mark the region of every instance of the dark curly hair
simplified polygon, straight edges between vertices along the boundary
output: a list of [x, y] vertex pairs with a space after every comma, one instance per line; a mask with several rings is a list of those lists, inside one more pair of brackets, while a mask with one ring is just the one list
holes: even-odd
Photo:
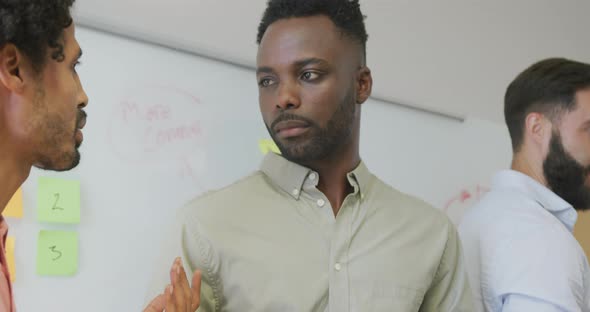
[[45, 64], [48, 48], [52, 49], [51, 58], [59, 62], [63, 61], [64, 57], [63, 46], [59, 41], [63, 34], [63, 30], [71, 25], [73, 21], [70, 13], [70, 9], [75, 0], [0, 0], [0, 47], [10, 43], [14, 44], [25, 56], [29, 58], [33, 66], [34, 70], [40, 72]]
[[527, 115], [532, 112], [538, 112], [554, 120], [563, 114], [576, 108], [576, 92], [590, 88], [590, 64], [580, 62], [563, 58], [549, 58], [535, 63], [522, 72], [510, 83], [505, 94], [505, 104], [504, 109], [505, 119], [510, 135], [514, 152], [518, 152], [523, 141], [525, 120]]
[[269, 0], [261, 21], [258, 28], [257, 43], [260, 43], [268, 27], [273, 23], [279, 20], [298, 17], [306, 17], [320, 15], [324, 15], [330, 18], [333, 23], [341, 30], [343, 34], [358, 42], [361, 45], [364, 57], [366, 54], [366, 44], [368, 37], [365, 27], [364, 21], [365, 17], [360, 10], [360, 5], [358, 0]]

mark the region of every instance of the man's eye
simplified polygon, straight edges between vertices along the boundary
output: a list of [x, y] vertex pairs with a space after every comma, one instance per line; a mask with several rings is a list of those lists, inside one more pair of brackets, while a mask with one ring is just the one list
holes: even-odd
[[259, 82], [259, 86], [263, 87], [267, 87], [273, 84], [273, 81], [271, 79], [265, 78], [266, 79], [261, 79]]
[[319, 74], [314, 72], [308, 71], [306, 72], [305, 72], [301, 75], [301, 79], [308, 81], [314, 80], [318, 78], [319, 76]]

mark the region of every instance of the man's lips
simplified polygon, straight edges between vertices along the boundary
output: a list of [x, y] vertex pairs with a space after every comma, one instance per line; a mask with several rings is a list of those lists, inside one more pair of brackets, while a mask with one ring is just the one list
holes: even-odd
[[306, 132], [309, 128], [309, 123], [299, 120], [288, 120], [279, 122], [275, 125], [273, 130], [279, 137], [286, 138], [298, 136]]
[[80, 110], [78, 116], [78, 117], [77, 129], [83, 129], [86, 123], [87, 115], [84, 110]]

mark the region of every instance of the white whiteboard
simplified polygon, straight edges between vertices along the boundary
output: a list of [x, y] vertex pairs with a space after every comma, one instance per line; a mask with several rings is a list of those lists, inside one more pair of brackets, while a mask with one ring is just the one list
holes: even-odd
[[[90, 99], [80, 167], [70, 172], [58, 173], [34, 170], [23, 187], [25, 211], [24, 219], [8, 219], [11, 235], [16, 237], [17, 281], [13, 284], [18, 311], [140, 311], [145, 304], [144, 299], [160, 248], [162, 226], [170, 221], [175, 210], [203, 191], [223, 186], [255, 170], [262, 158], [256, 142], [268, 136], [259, 113], [255, 72], [162, 48], [80, 28], [76, 34], [84, 51], [83, 64], [78, 70]], [[455, 221], [474, 198], [466, 197], [452, 201], [463, 189], [473, 195], [478, 184], [485, 186], [491, 173], [510, 164], [510, 148], [507, 134], [503, 126], [476, 120], [468, 120], [462, 123], [380, 102], [369, 100], [363, 107], [361, 143], [361, 155], [369, 168], [384, 180], [397, 188], [420, 197], [441, 208], [450, 203], [449, 212]], [[82, 201], [81, 224], [73, 226], [41, 224], [36, 220], [36, 183], [39, 176], [80, 179]], [[77, 231], [79, 235], [79, 271], [74, 277], [54, 278], [37, 276], [35, 271], [37, 236], [40, 229], [60, 229]]]

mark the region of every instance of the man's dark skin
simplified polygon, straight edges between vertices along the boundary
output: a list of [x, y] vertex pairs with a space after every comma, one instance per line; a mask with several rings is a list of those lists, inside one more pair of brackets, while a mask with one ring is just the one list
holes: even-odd
[[352, 187], [347, 180], [347, 174], [355, 169], [360, 162], [359, 145], [361, 104], [365, 102], [371, 94], [372, 84], [371, 72], [366, 66], [364, 52], [361, 44], [339, 30], [327, 16], [311, 16], [313, 17], [294, 18], [277, 21], [269, 26], [260, 43], [257, 59], [257, 79], [259, 86], [259, 99], [261, 112], [266, 125], [285, 158], [318, 172], [320, 177], [318, 189], [324, 193], [329, 200], [336, 216], [347, 195], [352, 192]]

